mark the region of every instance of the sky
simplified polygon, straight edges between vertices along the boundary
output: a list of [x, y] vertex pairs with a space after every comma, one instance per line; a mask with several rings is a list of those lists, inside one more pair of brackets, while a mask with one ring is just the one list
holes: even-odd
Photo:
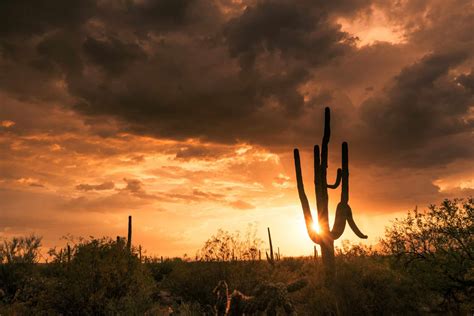
[[[330, 107], [332, 116], [328, 182], [332, 182], [340, 163], [342, 141], [349, 142], [350, 202], [357, 225], [370, 238], [364, 243], [376, 245], [390, 221], [416, 207], [423, 208], [448, 198], [473, 196], [474, 190], [474, 6], [470, 0], [334, 0], [121, 0], [59, 0], [41, 1], [9, 0], [0, 2], [0, 239], [34, 233], [42, 236], [45, 249], [64, 242], [62, 236], [126, 236], [128, 214], [133, 216], [133, 243], [143, 245], [149, 255], [192, 256], [217, 229], [245, 232], [251, 225], [266, 242], [266, 228], [271, 227], [274, 245], [285, 255], [306, 255], [314, 250], [306, 231], [296, 186], [292, 150], [300, 148], [306, 191], [315, 212], [314, 188], [312, 183], [313, 145], [321, 143], [324, 107]], [[341, 191], [330, 191], [330, 218], [334, 213]], [[360, 241], [347, 227], [340, 240]]]

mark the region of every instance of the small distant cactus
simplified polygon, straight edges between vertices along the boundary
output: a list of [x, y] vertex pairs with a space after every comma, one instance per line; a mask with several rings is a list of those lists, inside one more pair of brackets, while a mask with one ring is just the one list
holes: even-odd
[[69, 244], [67, 244], [67, 257], [66, 255], [67, 259], [67, 263], [70, 263], [71, 261], [71, 248]]
[[[298, 149], [294, 149], [294, 156], [297, 185], [300, 201], [302, 205], [306, 225], [309, 236], [313, 242], [321, 246], [321, 253], [322, 259], [326, 272], [327, 280], [329, 281], [335, 276], [334, 253], [334, 241], [340, 237], [345, 229], [346, 221], [357, 236], [363, 239], [368, 238], [359, 229], [353, 220], [351, 208], [348, 203], [349, 197], [349, 178], [348, 155], [348, 143], [342, 142], [342, 160], [341, 167], [337, 171], [336, 180], [334, 184], [328, 184], [327, 179], [328, 157], [328, 145], [330, 137], [330, 110], [327, 106], [325, 109], [325, 122], [322, 142], [321, 153], [318, 145], [314, 145], [314, 181], [315, 185], [318, 222], [320, 229], [320, 234], [313, 228], [314, 223], [307, 197], [304, 190], [299, 153]], [[341, 184], [341, 199], [336, 209], [335, 221], [332, 230], [329, 228], [328, 215], [328, 188], [335, 189]]]
[[267, 227], [269, 242], [270, 253], [269, 255], [267, 251], [266, 253], [266, 257], [268, 262], [273, 266], [275, 264], [275, 260], [274, 255], [272, 241], [271, 236], [270, 229], [271, 228]]
[[132, 243], [132, 216], [129, 216], [128, 219], [128, 227], [127, 248], [130, 252], [131, 249]]

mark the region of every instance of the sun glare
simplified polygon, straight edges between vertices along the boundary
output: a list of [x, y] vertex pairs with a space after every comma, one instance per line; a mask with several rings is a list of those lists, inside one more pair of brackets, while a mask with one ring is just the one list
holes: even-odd
[[313, 222], [312, 227], [312, 228], [315, 232], [319, 234], [320, 232], [320, 228], [318, 224], [319, 223]]

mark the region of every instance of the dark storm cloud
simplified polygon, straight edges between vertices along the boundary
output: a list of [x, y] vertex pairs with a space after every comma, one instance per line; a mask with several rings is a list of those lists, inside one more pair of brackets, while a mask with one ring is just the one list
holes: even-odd
[[[2, 32], [3, 62], [8, 61], [12, 73], [25, 67], [22, 78], [32, 78], [41, 83], [64, 80], [69, 94], [75, 101], [75, 110], [90, 116], [113, 115], [124, 123], [124, 128], [138, 133], [175, 138], [200, 138], [223, 142], [234, 142], [239, 140], [256, 141], [273, 138], [275, 132], [281, 134], [304, 113], [304, 98], [298, 89], [311, 77], [311, 68], [349, 52], [353, 49], [353, 38], [339, 27], [330, 17], [333, 13], [349, 14], [365, 6], [367, 1], [338, 1], [332, 4], [303, 1], [260, 1], [229, 19], [212, 1], [185, 0], [175, 1], [110, 2], [75, 2], [61, 15], [64, 3], [31, 6], [17, 2], [3, 4], [5, 17]], [[33, 84], [21, 83], [18, 77], [8, 92], [23, 96], [40, 97], [45, 89], [36, 90]], [[11, 63], [6, 47], [22, 50], [23, 54], [10, 54], [17, 59]], [[20, 27], [14, 28], [7, 16], [19, 16]]]
[[[134, 132], [172, 138], [199, 138], [221, 142], [234, 142], [238, 140], [261, 141], [282, 133], [303, 114], [304, 98], [298, 90], [299, 86], [310, 78], [310, 68], [353, 50], [353, 39], [328, 18], [330, 8], [322, 7], [303, 1], [297, 3], [280, 1], [259, 2], [254, 8], [248, 8], [240, 15], [225, 23], [219, 20], [215, 23], [213, 32], [207, 32], [202, 21], [197, 22], [190, 18], [187, 23], [195, 23], [192, 31], [182, 29], [183, 21], [179, 17], [174, 32], [163, 30], [155, 34], [150, 26], [148, 38], [140, 41], [141, 47], [129, 41], [128, 46], [117, 40], [113, 42], [88, 37], [83, 47], [87, 56], [92, 54], [95, 65], [109, 73], [115, 68], [115, 78], [102, 77], [99, 72], [92, 71], [90, 75], [78, 74], [69, 76], [68, 85], [70, 93], [80, 100], [74, 108], [88, 115], [106, 114], [116, 116], [128, 125], [128, 129]], [[120, 25], [124, 29], [134, 27], [133, 23], [129, 25]], [[260, 64], [253, 64], [257, 58]], [[142, 54], [146, 47], [147, 55]]]
[[36, 1], [16, 0], [14, 1], [0, 1], [0, 37], [6, 37], [17, 36], [26, 38], [33, 35], [41, 34], [55, 28], [66, 28], [70, 29], [80, 27], [82, 23], [95, 13], [97, 8], [95, 0], [79, 0], [63, 1], [59, 0], [45, 1]]
[[97, 40], [88, 36], [83, 45], [85, 55], [94, 63], [104, 68], [109, 73], [112, 75], [117, 74], [129, 66], [135, 61], [140, 58], [144, 58], [146, 57], [144, 53], [138, 45], [133, 43], [124, 43], [118, 39], [113, 37], [106, 40]]
[[429, 54], [416, 63], [404, 69], [394, 79], [390, 86], [378, 96], [369, 99], [363, 103], [360, 112], [361, 120], [364, 127], [360, 136], [363, 140], [372, 139], [372, 144], [368, 150], [372, 150], [373, 156], [377, 158], [406, 166], [424, 166], [445, 164], [457, 158], [468, 158], [473, 156], [474, 152], [472, 148], [472, 131], [474, 127], [474, 120], [469, 116], [473, 106], [474, 99], [470, 82], [472, 73], [456, 77], [448, 73], [468, 58], [468, 54], [463, 52]]
[[279, 52], [286, 59], [299, 59], [312, 64], [319, 64], [341, 54], [351, 47], [346, 44], [352, 39], [348, 34], [343, 32], [335, 25], [328, 23], [327, 16], [328, 12], [323, 10], [313, 3], [308, 2], [297, 5], [292, 1], [267, 1], [258, 3], [255, 7], [248, 7], [242, 15], [229, 21], [225, 28], [226, 38], [232, 56], [239, 56], [243, 68], [253, 67], [258, 54], [265, 52]]

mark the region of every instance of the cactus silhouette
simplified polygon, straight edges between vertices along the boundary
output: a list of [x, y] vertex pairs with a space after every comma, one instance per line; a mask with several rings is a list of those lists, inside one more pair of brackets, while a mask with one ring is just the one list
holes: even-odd
[[67, 263], [70, 263], [71, 261], [71, 248], [69, 244], [67, 244]]
[[269, 242], [270, 252], [270, 256], [267, 251], [266, 253], [266, 257], [268, 262], [273, 266], [275, 264], [273, 248], [271, 236], [270, 229], [271, 228], [267, 227]]
[[[307, 230], [309, 236], [313, 242], [321, 246], [321, 255], [328, 282], [335, 276], [334, 253], [334, 240], [338, 239], [343, 233], [347, 222], [356, 235], [360, 238], [364, 239], [368, 238], [359, 229], [355, 223], [352, 216], [352, 211], [348, 203], [349, 199], [349, 178], [348, 155], [348, 146], [346, 142], [342, 143], [342, 159], [341, 167], [337, 171], [336, 179], [334, 184], [328, 184], [327, 179], [328, 157], [328, 145], [330, 137], [330, 110], [327, 106], [325, 109], [325, 120], [324, 131], [322, 140], [321, 153], [318, 145], [314, 145], [314, 181], [315, 187], [318, 222], [320, 229], [319, 233], [313, 228], [314, 223], [307, 197], [304, 190], [299, 153], [298, 149], [294, 149], [294, 156], [297, 185], [299, 196], [302, 206]], [[337, 206], [334, 224], [331, 230], [329, 227], [328, 216], [328, 188], [335, 189], [341, 184], [341, 199]]]
[[132, 242], [132, 216], [129, 216], [128, 219], [128, 230], [127, 245], [127, 249], [130, 250], [131, 250]]

